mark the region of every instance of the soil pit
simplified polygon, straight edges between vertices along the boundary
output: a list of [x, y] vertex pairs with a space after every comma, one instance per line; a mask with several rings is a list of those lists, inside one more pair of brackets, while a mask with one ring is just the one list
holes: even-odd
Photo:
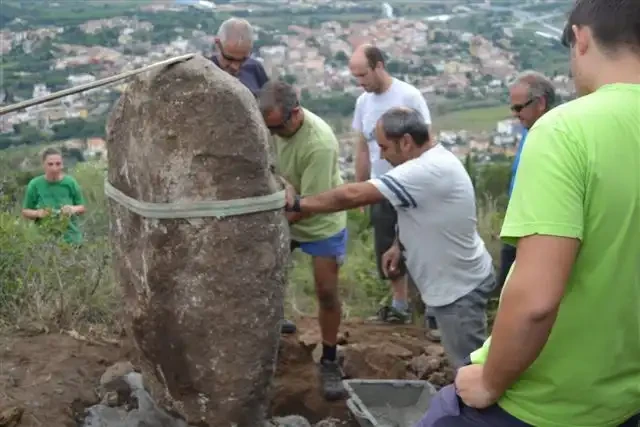
[[[134, 360], [130, 347], [116, 340], [86, 339], [76, 334], [55, 333], [32, 335], [15, 333], [1, 336], [0, 353], [0, 427], [38, 427], [42, 426], [75, 427], [84, 417], [85, 408], [98, 403], [97, 390], [100, 378], [108, 367], [119, 361]], [[448, 384], [453, 380], [453, 371], [446, 360], [442, 347], [425, 339], [423, 329], [415, 326], [393, 326], [369, 324], [361, 321], [343, 322], [340, 337], [340, 352], [345, 373], [349, 378], [370, 379], [427, 379], [437, 386]], [[281, 338], [276, 375], [272, 384], [270, 409], [272, 416], [301, 415], [313, 423], [330, 417], [354, 426], [344, 401], [326, 402], [320, 394], [320, 385], [314, 360], [318, 360], [321, 347], [317, 320], [313, 318], [295, 318], [299, 333]]]

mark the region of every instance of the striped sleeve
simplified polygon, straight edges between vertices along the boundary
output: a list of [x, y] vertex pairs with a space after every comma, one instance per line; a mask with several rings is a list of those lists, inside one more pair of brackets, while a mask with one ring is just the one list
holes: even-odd
[[[411, 161], [396, 167], [382, 176], [372, 179], [369, 182], [373, 184], [393, 206], [403, 208], [416, 208], [420, 190], [416, 184], [420, 181], [419, 177], [412, 173], [413, 165]], [[412, 175], [416, 179], [412, 179]]]

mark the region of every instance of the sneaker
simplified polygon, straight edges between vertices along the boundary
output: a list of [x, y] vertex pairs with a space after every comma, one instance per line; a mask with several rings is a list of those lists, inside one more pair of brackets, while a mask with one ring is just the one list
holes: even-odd
[[322, 392], [326, 400], [333, 401], [342, 399], [346, 396], [346, 391], [343, 386], [342, 381], [344, 375], [339, 365], [336, 361], [325, 360], [321, 360], [319, 364], [319, 372], [321, 383]]
[[297, 328], [295, 324], [289, 320], [285, 319], [282, 323], [281, 326], [281, 333], [286, 334], [292, 334], [296, 332]]
[[433, 342], [441, 342], [441, 334], [438, 328], [438, 326], [435, 318], [431, 316], [427, 316], [425, 319], [425, 325], [426, 331], [425, 335], [427, 339]]
[[439, 330], [435, 329], [430, 329], [432, 330], [428, 330], [425, 334], [426, 339], [432, 342], [437, 343], [441, 342], [441, 334]]
[[369, 319], [369, 320], [392, 324], [407, 324], [412, 322], [411, 315], [409, 311], [404, 311], [398, 310], [391, 306], [382, 306], [378, 311], [375, 316]]

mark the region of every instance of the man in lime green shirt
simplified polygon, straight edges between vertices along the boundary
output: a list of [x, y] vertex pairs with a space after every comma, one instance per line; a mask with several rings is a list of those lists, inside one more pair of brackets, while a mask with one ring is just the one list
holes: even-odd
[[[276, 156], [276, 172], [302, 195], [313, 195], [333, 188], [343, 183], [339, 167], [339, 148], [338, 141], [331, 128], [324, 120], [301, 106], [295, 88], [285, 82], [270, 81], [262, 89], [259, 96], [259, 104], [266, 124], [273, 136]], [[315, 215], [309, 215], [287, 212], [287, 219], [290, 225], [291, 250], [299, 249], [312, 257], [315, 285], [319, 303], [319, 320], [323, 343], [323, 351], [319, 366], [323, 392], [326, 399], [335, 400], [343, 397], [342, 374], [336, 358], [337, 336], [341, 318], [341, 306], [338, 295], [338, 282], [339, 270], [346, 254], [347, 239], [346, 212]]]
[[482, 348], [471, 354], [471, 364], [459, 369], [454, 386], [446, 387], [435, 397], [420, 427], [475, 426], [606, 427], [638, 425], [640, 412], [640, 25], [640, 0], [577, 0], [571, 13], [562, 39], [571, 49], [571, 65], [579, 98], [547, 113], [531, 128], [523, 152], [501, 235], [505, 242], [517, 245], [517, 258], [504, 287], [492, 335]]
[[44, 170], [44, 174], [34, 178], [28, 183], [23, 203], [22, 215], [26, 218], [33, 220], [38, 224], [42, 224], [48, 220], [60, 216], [69, 221], [63, 236], [65, 243], [81, 244], [83, 239], [78, 222], [78, 215], [85, 213], [84, 200], [80, 186], [74, 178], [63, 173], [63, 161], [60, 152], [51, 148], [45, 150], [42, 157]]

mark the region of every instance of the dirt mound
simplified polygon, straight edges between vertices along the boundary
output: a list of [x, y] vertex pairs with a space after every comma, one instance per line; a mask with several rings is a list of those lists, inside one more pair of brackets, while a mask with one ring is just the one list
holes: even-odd
[[[424, 329], [414, 326], [394, 326], [369, 324], [362, 321], [344, 322], [341, 328], [339, 353], [343, 359], [343, 369], [347, 377], [362, 379], [423, 379], [431, 381], [437, 387], [450, 383], [453, 378], [453, 371], [445, 357], [442, 346], [428, 341], [424, 337]], [[348, 411], [344, 402], [326, 402], [319, 393], [320, 385], [314, 361], [320, 357], [321, 343], [317, 320], [312, 318], [295, 319], [300, 332], [291, 336], [284, 336], [280, 346], [278, 366], [272, 389], [271, 410], [274, 415], [299, 414], [314, 422], [329, 416], [343, 420], [349, 419]]]
[[[30, 336], [16, 334], [0, 336], [0, 427], [33, 427], [45, 425], [64, 427], [75, 427], [84, 416], [85, 407], [98, 403], [96, 391], [101, 377], [107, 368], [118, 361], [132, 360], [132, 351], [119, 342], [85, 339], [77, 335], [55, 333]], [[340, 350], [345, 373], [349, 378], [412, 379], [428, 379], [437, 386], [447, 384], [452, 380], [453, 372], [444, 358], [442, 346], [424, 340], [424, 332], [420, 327], [372, 325], [357, 321], [343, 323]], [[283, 336], [279, 351], [277, 371], [271, 390], [271, 411], [273, 416], [300, 415], [314, 423], [327, 418], [349, 421], [349, 415], [344, 402], [326, 402], [319, 393], [320, 386], [314, 361], [319, 357], [320, 337], [316, 319], [311, 318], [296, 319], [300, 333], [289, 336]], [[3, 416], [12, 421], [4, 422]]]

